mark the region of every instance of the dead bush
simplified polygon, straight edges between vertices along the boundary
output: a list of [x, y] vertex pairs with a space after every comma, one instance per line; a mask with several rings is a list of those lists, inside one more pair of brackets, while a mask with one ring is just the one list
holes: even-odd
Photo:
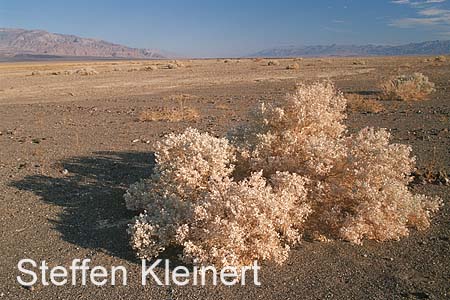
[[99, 73], [94, 69], [90, 67], [85, 67], [87, 68], [83, 68], [75, 70], [74, 73], [80, 75], [84, 76], [95, 75]]
[[296, 70], [300, 69], [300, 65], [297, 63], [292, 63], [294, 64], [290, 64], [285, 68], [288, 70]]
[[272, 104], [262, 104], [253, 114], [250, 122], [230, 132], [229, 138], [220, 138], [189, 128], [182, 134], [169, 134], [156, 145], [156, 165], [154, 175], [131, 186], [124, 196], [127, 208], [142, 213], [129, 224], [130, 244], [140, 258], [153, 258], [170, 246], [183, 247], [182, 259], [193, 264], [212, 264], [219, 267], [249, 265], [254, 260], [269, 260], [280, 264], [286, 260], [290, 248], [301, 240], [302, 234], [306, 232], [323, 240], [343, 239], [360, 245], [365, 238], [377, 241], [395, 240], [408, 235], [412, 227], [421, 230], [429, 227], [431, 214], [437, 211], [441, 203], [439, 199], [411, 193], [408, 189], [414, 164], [410, 146], [390, 143], [390, 134], [384, 129], [365, 128], [354, 134], [348, 135], [345, 123], [346, 98], [328, 82], [319, 82], [308, 85], [299, 84], [295, 92]]
[[175, 60], [176, 61], [174, 61], [171, 63], [175, 65], [179, 68], [183, 68], [187, 66], [183, 63], [183, 62]]
[[444, 56], [443, 55], [439, 56], [436, 56], [434, 59], [435, 62], [446, 62], [447, 60], [448, 59]]
[[345, 96], [347, 100], [347, 109], [350, 111], [355, 112], [359, 112], [378, 113], [384, 110], [384, 109], [383, 105], [379, 102], [375, 100], [371, 99], [367, 99], [362, 96], [358, 94], [351, 93], [347, 93]]
[[166, 65], [167, 69], [178, 69], [178, 65], [171, 63], [170, 63]]
[[366, 62], [362, 60], [356, 60], [358, 61], [353, 61], [353, 63], [351, 64], [356, 65], [366, 65]]
[[200, 115], [196, 109], [192, 108], [170, 108], [158, 107], [153, 109], [141, 112], [138, 118], [138, 120], [142, 122], [157, 121], [175, 122], [186, 121], [194, 121], [198, 119]]
[[150, 66], [146, 66], [142, 69], [145, 71], [151, 71], [156, 70], [159, 68], [155, 65], [148, 65]]
[[171, 95], [164, 97], [164, 100], [171, 101], [176, 101], [182, 103], [183, 103], [186, 101], [194, 100], [198, 98], [197, 96], [189, 94], [174, 94], [172, 95]]
[[383, 98], [391, 100], [401, 100], [405, 101], [414, 100], [422, 100], [428, 97], [431, 93], [435, 91], [434, 87], [434, 83], [430, 82], [428, 78], [421, 73], [415, 73], [411, 75], [402, 75], [393, 77], [381, 84], [381, 88], [383, 93]]
[[267, 63], [268, 66], [278, 66], [280, 65], [279, 61], [275, 60], [269, 60]]

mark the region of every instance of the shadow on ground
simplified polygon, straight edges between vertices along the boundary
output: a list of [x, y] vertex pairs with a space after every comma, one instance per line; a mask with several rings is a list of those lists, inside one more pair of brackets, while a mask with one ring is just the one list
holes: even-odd
[[123, 198], [123, 194], [129, 185], [140, 179], [151, 175], [155, 162], [154, 154], [146, 152], [96, 152], [90, 157], [75, 157], [60, 162], [63, 168], [68, 170], [68, 174], [63, 177], [52, 177], [41, 175], [33, 175], [12, 183], [15, 188], [32, 192], [42, 198], [43, 201], [63, 207], [63, 211], [57, 220], [50, 220], [53, 224], [55, 229], [61, 233], [64, 240], [84, 248], [88, 248], [98, 251], [104, 251], [112, 255], [126, 259], [133, 259], [134, 255], [128, 246], [128, 237], [126, 231], [127, 222], [132, 218], [134, 214], [126, 210]]
[[382, 92], [377, 90], [361, 90], [359, 91], [355, 91], [351, 93], [357, 94], [363, 96], [381, 96], [382, 94]]

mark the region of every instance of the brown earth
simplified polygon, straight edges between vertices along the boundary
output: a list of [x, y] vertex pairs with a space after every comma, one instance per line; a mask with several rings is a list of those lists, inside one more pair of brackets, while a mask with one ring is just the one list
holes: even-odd
[[[330, 78], [346, 93], [356, 93], [372, 101], [378, 101], [379, 92], [377, 85], [386, 76], [420, 71], [436, 83], [437, 90], [428, 101], [414, 102], [379, 101], [384, 110], [376, 113], [357, 108], [349, 111], [349, 132], [367, 126], [390, 128], [395, 142], [411, 144], [420, 170], [450, 172], [450, 138], [449, 134], [450, 100], [450, 62], [425, 61], [424, 57], [392, 58], [367, 58], [305, 59], [297, 62], [301, 68], [287, 71], [286, 66], [293, 63], [292, 59], [280, 60], [280, 66], [268, 66], [265, 60], [199, 60], [185, 61], [174, 69], [168, 69], [165, 61], [78, 62], [50, 63], [3, 63], [0, 68], [0, 298], [9, 299], [312, 299], [450, 299], [450, 251], [449, 186], [433, 183], [415, 183], [410, 186], [416, 192], [443, 197], [445, 205], [433, 220], [431, 228], [424, 232], [415, 232], [398, 242], [377, 243], [369, 241], [359, 246], [340, 241], [325, 243], [305, 241], [293, 250], [287, 263], [282, 266], [264, 264], [261, 275], [262, 286], [161, 287], [151, 284], [144, 287], [140, 285], [140, 264], [127, 244], [126, 223], [133, 215], [125, 209], [122, 196], [128, 185], [151, 173], [153, 161], [152, 151], [154, 142], [167, 133], [191, 126], [220, 135], [239, 123], [246, 122], [248, 112], [259, 101], [275, 101], [293, 89], [295, 82]], [[45, 260], [52, 266], [63, 265], [68, 267], [74, 258], [92, 258], [92, 265], [125, 266], [128, 271], [128, 286], [81, 287], [68, 285], [61, 287], [37, 285], [32, 289], [21, 287], [16, 280], [18, 260], [29, 257], [38, 262]], [[162, 113], [186, 110], [195, 112], [194, 117], [163, 118], [159, 121], [139, 121], [142, 112], [157, 111]], [[158, 70], [151, 70], [150, 65], [158, 65]], [[363, 59], [366, 64], [353, 64]]]

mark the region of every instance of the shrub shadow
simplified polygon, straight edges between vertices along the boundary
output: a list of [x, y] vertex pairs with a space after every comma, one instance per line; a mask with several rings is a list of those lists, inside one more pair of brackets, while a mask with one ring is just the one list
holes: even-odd
[[123, 195], [128, 186], [141, 178], [149, 177], [153, 171], [155, 161], [154, 152], [115, 152], [104, 151], [95, 153], [88, 157], [75, 157], [59, 162], [61, 169], [69, 170], [66, 176], [53, 177], [42, 175], [34, 175], [28, 176], [21, 180], [10, 184], [21, 190], [29, 191], [42, 198], [45, 202], [60, 206], [63, 210], [57, 220], [50, 220], [56, 230], [61, 233], [62, 239], [78, 246], [108, 253], [115, 256], [129, 260], [135, 260], [134, 255], [128, 245], [128, 239], [126, 228], [128, 222], [135, 214], [127, 210], [123, 199]]
[[373, 97], [377, 96], [381, 96], [382, 94], [382, 92], [378, 90], [362, 90], [358, 91], [353, 91], [348, 93], [356, 94], [362, 96], [373, 96]]

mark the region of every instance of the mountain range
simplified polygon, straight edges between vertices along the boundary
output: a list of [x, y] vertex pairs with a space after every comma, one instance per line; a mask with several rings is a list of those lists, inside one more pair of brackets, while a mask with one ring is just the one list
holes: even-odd
[[450, 40], [445, 41], [430, 41], [418, 43], [411, 43], [403, 45], [394, 46], [384, 45], [338, 45], [334, 44], [330, 45], [304, 46], [295, 46], [275, 48], [263, 50], [248, 56], [250, 57], [310, 57], [333, 56], [391, 56], [414, 55], [435, 55], [450, 54]]
[[[87, 38], [71, 35], [52, 33], [42, 30], [32, 30], [12, 28], [0, 28], [0, 60], [36, 60], [101, 58], [106, 59], [158, 59], [176, 56], [160, 50], [133, 48], [97, 39]], [[299, 46], [281, 47], [263, 50], [252, 54], [246, 57], [300, 57], [345, 56], [390, 56], [413, 55], [438, 55], [450, 53], [450, 40], [444, 41], [431, 41], [394, 46], [384, 45], [333, 45]]]
[[83, 38], [78, 36], [52, 33], [42, 30], [32, 30], [9, 28], [0, 28], [0, 58], [7, 59], [49, 59], [85, 57], [98, 58], [116, 58], [139, 59], [157, 59], [166, 57], [161, 51], [157, 50], [133, 48], [101, 40], [89, 38]]

